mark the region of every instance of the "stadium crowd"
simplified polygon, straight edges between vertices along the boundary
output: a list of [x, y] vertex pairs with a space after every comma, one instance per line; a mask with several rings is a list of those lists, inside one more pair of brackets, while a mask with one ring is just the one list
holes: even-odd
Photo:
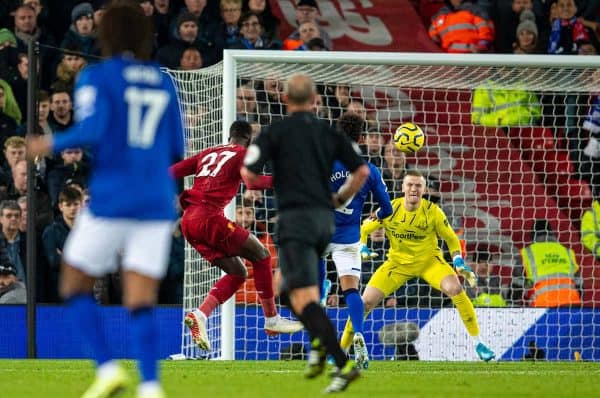
[[[0, 275], [12, 275], [13, 285], [25, 282], [26, 200], [27, 189], [24, 135], [26, 131], [28, 59], [26, 42], [33, 38], [40, 43], [40, 70], [38, 100], [38, 123], [32, 130], [39, 135], [59, 134], [73, 124], [73, 85], [79, 70], [98, 61], [100, 52], [96, 44], [95, 32], [107, 1], [78, 1], [8, 0], [0, 3], [0, 142], [4, 156], [0, 165], [0, 262]], [[597, 54], [600, 47], [600, 2], [596, 0], [515, 0], [511, 1], [415, 0], [412, 4], [422, 17], [431, 39], [440, 46], [441, 51], [462, 53], [483, 52], [527, 54]], [[297, 0], [296, 5], [296, 30], [286, 37], [280, 35], [280, 23], [267, 0], [139, 0], [140, 6], [154, 23], [155, 60], [171, 69], [192, 70], [210, 66], [221, 61], [223, 49], [318, 51], [334, 50], [332, 39], [319, 23], [320, 11], [316, 0]], [[528, 154], [522, 127], [560, 125], [568, 126], [562, 131], [545, 131], [539, 135], [548, 138], [553, 146], [567, 150], [577, 176], [597, 188], [600, 126], [600, 98], [565, 97], [561, 116], [546, 108], [556, 106], [556, 97], [538, 97], [533, 93], [503, 90], [501, 83], [491, 81], [473, 92], [472, 124], [501, 127]], [[92, 160], [86, 148], [69, 148], [58, 156], [38, 159], [35, 169], [37, 206], [35, 220], [38, 245], [37, 298], [39, 302], [58, 302], [57, 283], [62, 248], [78, 210], [90, 200], [85, 190]], [[362, 142], [363, 152], [372, 163], [380, 167], [391, 198], [400, 196], [402, 175], [411, 165], [389, 140], [390, 131], [379, 124], [361, 98], [346, 85], [322, 85], [313, 109], [319, 116], [334, 121], [344, 112], [355, 112], [368, 121]], [[480, 277], [480, 286], [469, 291], [477, 306], [527, 305], [526, 288], [537, 282], [522, 264], [513, 264], [515, 278], [502, 278], [497, 272], [496, 252], [482, 245], [468, 255]], [[240, 82], [237, 91], [237, 118], [249, 121], [257, 134], [261, 127], [285, 115], [282, 82], [274, 80]], [[236, 222], [253, 231], [273, 254], [273, 267], [277, 265], [272, 233], [276, 212], [271, 191], [243, 190], [237, 201]], [[161, 288], [160, 303], [181, 303], [183, 292], [184, 242], [179, 225], [173, 230], [173, 244], [168, 273]], [[385, 305], [450, 305], [442, 296], [415, 279], [385, 301]], [[363, 264], [363, 284], [384, 260], [388, 245], [382, 233], [374, 233], [369, 244], [380, 256]], [[105, 303], [117, 303], [120, 296], [119, 274], [114, 274], [97, 285], [97, 299]], [[250, 277], [245, 287], [235, 296], [238, 302], [258, 303], [253, 283]], [[438, 180], [429, 177], [427, 196], [442, 205]], [[590, 233], [600, 228], [595, 213], [596, 201], [593, 208], [593, 219], [581, 224]], [[334, 290], [328, 301], [329, 306], [342, 304], [334, 282]], [[460, 233], [463, 220], [455, 215], [452, 226]], [[585, 246], [596, 255], [598, 244], [591, 242]], [[531, 145], [529, 156], [535, 164], [538, 155]], [[558, 179], [549, 183], [558, 187], [566, 181]], [[592, 103], [587, 116], [580, 113]], [[367, 205], [365, 216], [374, 210]]]

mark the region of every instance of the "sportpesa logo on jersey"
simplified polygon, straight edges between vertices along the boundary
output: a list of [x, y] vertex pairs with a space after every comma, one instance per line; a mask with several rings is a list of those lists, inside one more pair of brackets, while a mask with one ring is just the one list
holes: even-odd
[[390, 232], [393, 237], [397, 239], [408, 240], [417, 240], [421, 241], [425, 239], [427, 235], [420, 235], [412, 231], [408, 231], [405, 233], [399, 233], [393, 230], [388, 231]]

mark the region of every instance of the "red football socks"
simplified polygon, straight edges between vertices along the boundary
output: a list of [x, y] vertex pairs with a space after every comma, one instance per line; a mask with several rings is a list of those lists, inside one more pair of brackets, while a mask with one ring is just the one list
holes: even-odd
[[199, 308], [208, 318], [209, 316], [216, 307], [229, 299], [241, 286], [244, 282], [245, 278], [235, 275], [225, 275], [217, 281]]
[[253, 264], [254, 279], [257, 292], [258, 293], [265, 317], [271, 317], [277, 315], [277, 310], [275, 304], [273, 289], [273, 281], [271, 263], [271, 257], [269, 256], [254, 263]]

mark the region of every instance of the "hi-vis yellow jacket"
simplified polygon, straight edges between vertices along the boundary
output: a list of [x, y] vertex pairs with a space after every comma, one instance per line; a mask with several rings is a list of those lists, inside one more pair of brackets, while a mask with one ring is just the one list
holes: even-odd
[[527, 279], [533, 283], [533, 290], [530, 304], [534, 307], [555, 307], [580, 304], [581, 300], [575, 284], [574, 277], [579, 268], [573, 250], [566, 247], [558, 242], [549, 241], [547, 242], [536, 242], [521, 249], [522, 257]]
[[530, 126], [536, 124], [536, 120], [541, 116], [541, 105], [537, 97], [534, 93], [517, 88], [509, 89], [491, 80], [487, 80], [483, 85], [475, 89], [473, 95], [471, 120], [473, 124], [487, 126], [499, 127], [504, 126]]
[[581, 222], [581, 239], [584, 246], [585, 247], [598, 258], [600, 258], [600, 202], [597, 200], [593, 200], [592, 207], [584, 212]]

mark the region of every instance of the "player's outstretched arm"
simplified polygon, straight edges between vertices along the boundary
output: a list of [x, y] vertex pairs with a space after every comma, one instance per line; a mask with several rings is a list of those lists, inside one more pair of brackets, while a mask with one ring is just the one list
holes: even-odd
[[190, 175], [195, 174], [196, 170], [197, 160], [197, 155], [189, 158], [182, 160], [170, 166], [169, 171], [173, 178], [178, 179], [183, 178]]
[[242, 179], [247, 188], [251, 190], [256, 190], [271, 189], [273, 186], [273, 177], [269, 175], [256, 175], [257, 178], [249, 179], [247, 174], [239, 173], [242, 175]]
[[374, 200], [378, 203], [379, 207], [375, 214], [377, 218], [382, 219], [386, 218], [392, 214], [393, 210], [388, 191], [386, 186], [377, 168], [373, 166], [374, 167], [370, 167], [371, 174], [369, 178], [373, 183], [371, 190], [373, 194]]
[[361, 243], [366, 244], [370, 234], [383, 227], [382, 221], [378, 219], [367, 218], [363, 222], [360, 229], [360, 239]]

